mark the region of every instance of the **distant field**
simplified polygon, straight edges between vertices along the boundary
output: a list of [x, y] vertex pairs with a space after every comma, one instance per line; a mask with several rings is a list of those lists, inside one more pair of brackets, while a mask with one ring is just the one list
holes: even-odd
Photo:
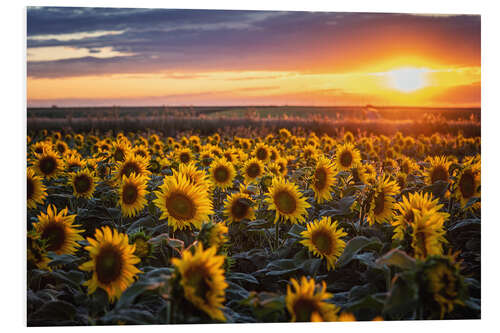
[[28, 108], [27, 113], [28, 130], [33, 131], [43, 129], [84, 131], [101, 130], [157, 130], [173, 135], [181, 131], [191, 131], [204, 134], [208, 134], [219, 131], [228, 131], [241, 132], [242, 128], [262, 128], [270, 130], [274, 128], [302, 128], [322, 133], [332, 134], [345, 130], [370, 133], [391, 135], [397, 131], [407, 135], [430, 134], [434, 133], [455, 134], [461, 132], [466, 136], [480, 136], [481, 108], [421, 108], [399, 107], [370, 108], [354, 107], [266, 106], [253, 107], [243, 106], [228, 107], [117, 107], [75, 108]]

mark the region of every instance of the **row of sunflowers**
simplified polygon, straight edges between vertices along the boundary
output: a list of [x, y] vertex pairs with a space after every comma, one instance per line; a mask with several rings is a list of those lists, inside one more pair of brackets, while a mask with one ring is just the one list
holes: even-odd
[[480, 138], [441, 135], [409, 137], [397, 132], [393, 137], [346, 133], [335, 137], [282, 129], [264, 137], [230, 137], [219, 133], [202, 137], [189, 133], [167, 138], [160, 133], [81, 133], [40, 131], [27, 136], [27, 199], [28, 325], [53, 325], [138, 324], [230, 322], [334, 321], [466, 318], [480, 318]]

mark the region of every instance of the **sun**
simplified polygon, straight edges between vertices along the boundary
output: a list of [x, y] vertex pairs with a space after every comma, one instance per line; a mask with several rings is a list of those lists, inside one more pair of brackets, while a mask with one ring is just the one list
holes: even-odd
[[427, 86], [427, 70], [423, 68], [407, 67], [403, 67], [387, 72], [390, 86], [391, 87], [402, 92], [409, 93], [418, 90]]

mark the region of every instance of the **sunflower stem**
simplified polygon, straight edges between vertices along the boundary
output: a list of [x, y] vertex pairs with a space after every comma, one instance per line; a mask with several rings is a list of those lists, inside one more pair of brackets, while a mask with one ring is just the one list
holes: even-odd
[[280, 220], [276, 221], [275, 226], [275, 242], [276, 250], [278, 249], [279, 245], [279, 221]]

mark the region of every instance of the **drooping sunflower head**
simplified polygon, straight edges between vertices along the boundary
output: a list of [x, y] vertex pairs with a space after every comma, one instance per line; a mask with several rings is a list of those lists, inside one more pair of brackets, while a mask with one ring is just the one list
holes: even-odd
[[112, 157], [115, 162], [122, 162], [125, 160], [125, 156], [131, 151], [131, 147], [129, 142], [124, 140], [120, 140], [116, 142], [113, 142], [111, 150], [111, 155]]
[[80, 198], [85, 198], [90, 199], [94, 192], [97, 184], [97, 180], [94, 175], [91, 171], [87, 169], [83, 169], [69, 174], [69, 179], [68, 183], [73, 189], [73, 196]]
[[434, 199], [431, 193], [423, 193], [418, 192], [416, 193], [410, 193], [402, 197], [402, 200], [396, 204], [396, 209], [398, 213], [392, 224], [395, 226], [393, 239], [404, 239], [404, 234], [415, 221], [414, 209], [421, 211], [425, 210], [434, 212], [435, 215], [440, 217], [442, 226], [449, 216], [449, 213], [440, 211], [443, 207], [443, 205], [439, 203], [438, 199]]
[[46, 244], [40, 239], [40, 235], [35, 232], [29, 232], [27, 236], [27, 253], [28, 269], [37, 268], [43, 270], [51, 270], [49, 266], [50, 260], [47, 255]]
[[130, 243], [135, 245], [134, 255], [138, 257], [142, 260], [153, 257], [153, 254], [155, 250], [154, 244], [150, 242], [151, 236], [146, 235], [143, 231], [134, 233], [130, 237]]
[[212, 203], [205, 188], [192, 184], [182, 173], [175, 176], [165, 177], [164, 184], [160, 187], [160, 191], [155, 192], [157, 198], [153, 201], [162, 212], [161, 219], [168, 219], [168, 224], [175, 229], [173, 230], [189, 228], [193, 226], [197, 228], [201, 228], [202, 223], [208, 221], [209, 215], [213, 213], [212, 207]]
[[233, 181], [236, 175], [235, 169], [232, 163], [228, 162], [225, 158], [218, 158], [213, 161], [210, 166], [209, 171], [210, 180], [214, 186], [222, 189], [226, 189], [232, 187]]
[[211, 247], [204, 251], [202, 243], [198, 243], [194, 248], [194, 253], [188, 250], [183, 250], [181, 258], [173, 258], [172, 263], [175, 268], [174, 288], [178, 286], [182, 288], [183, 297], [197, 308], [205, 313], [213, 319], [221, 321], [226, 321], [225, 316], [221, 310], [225, 297], [225, 290], [228, 285], [225, 281], [224, 271], [223, 266], [225, 257], [221, 255], [216, 255], [217, 247]]
[[73, 224], [76, 215], [67, 215], [68, 209], [66, 208], [58, 212], [56, 207], [52, 205], [49, 205], [46, 213], [41, 212], [38, 216], [38, 222], [32, 225], [41, 238], [47, 245], [47, 251], [52, 251], [59, 255], [64, 254], [74, 254], [79, 246], [77, 242], [83, 240], [83, 237], [79, 234], [84, 231], [76, 228], [80, 226]]
[[57, 177], [63, 168], [63, 163], [57, 154], [57, 153], [49, 149], [48, 149], [39, 154], [35, 154], [34, 169], [37, 174], [48, 179]]
[[462, 208], [465, 207], [469, 200], [475, 197], [480, 197], [481, 178], [480, 165], [479, 163], [467, 165], [460, 171], [456, 181], [455, 188], [455, 194], [456, 198], [460, 201]]
[[449, 169], [451, 162], [444, 156], [439, 157], [433, 157], [429, 158], [430, 166], [426, 170], [426, 179], [427, 183], [431, 185], [438, 181], [442, 181], [449, 182]]
[[307, 215], [306, 209], [310, 207], [310, 205], [302, 195], [296, 184], [287, 181], [281, 178], [273, 178], [272, 183], [268, 190], [267, 197], [265, 200], [269, 205], [270, 209], [275, 211], [275, 224], [279, 220], [289, 220], [293, 223], [304, 223]]
[[133, 282], [136, 275], [141, 272], [134, 265], [139, 263], [140, 259], [134, 254], [135, 250], [135, 245], [130, 245], [128, 236], [106, 226], [101, 229], [96, 230], [94, 238], [86, 238], [90, 245], [85, 247], [90, 256], [90, 260], [79, 266], [80, 270], [91, 272], [93, 277], [89, 280], [82, 284], [88, 287], [88, 295], [94, 293], [98, 287], [107, 292], [109, 301], [113, 302], [118, 299], [121, 295]]
[[335, 267], [335, 263], [341, 255], [345, 247], [346, 243], [341, 238], [347, 235], [342, 228], [339, 228], [336, 221], [332, 222], [330, 217], [322, 217], [322, 219], [318, 221], [317, 220], [307, 225], [307, 230], [301, 233], [302, 237], [304, 238], [300, 243], [307, 247], [310, 252], [319, 257], [327, 259], [327, 269], [332, 271]]
[[27, 168], [27, 207], [32, 209], [36, 208], [37, 204], [43, 204], [44, 200], [47, 196], [46, 189], [42, 181], [42, 178], [35, 174], [35, 171], [31, 168]]
[[325, 300], [334, 296], [326, 291], [326, 284], [323, 280], [321, 286], [316, 286], [314, 279], [309, 279], [303, 276], [302, 277], [299, 283], [296, 279], [292, 278], [290, 282], [294, 290], [288, 284], [285, 302], [286, 302], [286, 307], [291, 316], [291, 322], [298, 322], [323, 321], [337, 321], [337, 314], [340, 310], [336, 305], [325, 302]]
[[442, 217], [432, 211], [413, 209], [414, 222], [412, 224], [411, 245], [415, 258], [420, 259], [424, 259], [429, 256], [434, 255], [441, 255], [443, 252], [443, 244], [447, 242], [444, 236], [446, 232], [443, 227], [442, 222]]
[[353, 144], [349, 143], [346, 143], [342, 145], [337, 145], [336, 149], [335, 160], [335, 164], [340, 171], [347, 171], [353, 167], [353, 166], [358, 165], [361, 161], [361, 156], [359, 150], [355, 148]]
[[460, 272], [461, 269], [460, 264], [456, 259], [459, 252], [442, 256], [430, 256], [423, 264], [423, 287], [426, 300], [431, 300], [440, 308], [440, 319], [443, 319], [445, 314], [453, 311], [456, 305], [464, 305], [464, 302], [468, 295], [467, 288], [463, 277]]
[[256, 158], [252, 158], [247, 161], [247, 162], [243, 167], [242, 174], [243, 172], [244, 179], [246, 184], [252, 183], [254, 182], [260, 177], [264, 174], [264, 166], [261, 161]]
[[132, 217], [136, 215], [144, 208], [147, 203], [146, 197], [147, 193], [147, 177], [143, 175], [138, 175], [133, 173], [128, 177], [124, 174], [119, 190], [119, 201], [123, 215], [127, 217]]
[[327, 157], [321, 156], [318, 160], [315, 170], [311, 178], [311, 186], [315, 194], [315, 200], [319, 203], [330, 200], [332, 198], [331, 193], [331, 187], [335, 184], [336, 180], [335, 176], [336, 172], [334, 166]]
[[228, 230], [227, 226], [222, 223], [216, 223], [210, 222], [208, 223], [204, 223], [198, 235], [198, 240], [202, 243], [204, 248], [208, 248], [213, 246], [219, 249], [227, 240], [227, 236]]
[[391, 180], [389, 176], [384, 175], [375, 186], [368, 214], [368, 221], [371, 226], [374, 223], [378, 223], [391, 222], [394, 215], [395, 202], [394, 195], [396, 195], [399, 190], [399, 187], [395, 181]]

